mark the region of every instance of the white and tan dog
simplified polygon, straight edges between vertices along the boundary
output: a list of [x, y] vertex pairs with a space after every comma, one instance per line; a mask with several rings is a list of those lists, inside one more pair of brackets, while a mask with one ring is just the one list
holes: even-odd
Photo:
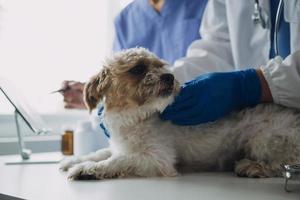
[[300, 113], [294, 110], [282, 107], [274, 104], [262, 105], [236, 113], [218, 121], [197, 126], [181, 127], [159, 119], [159, 114], [172, 102], [180, 87], [174, 77], [165, 67], [165, 63], [143, 48], [134, 48], [115, 54], [113, 58], [108, 61], [99, 74], [93, 76], [84, 89], [85, 102], [91, 111], [102, 99], [104, 107], [104, 122], [110, 133], [110, 147], [82, 157], [75, 157], [63, 160], [60, 167], [64, 170], [69, 170], [69, 179], [100, 179], [136, 176], [148, 177], [153, 176], [176, 176], [178, 172], [189, 171], [216, 171], [235, 170], [237, 175], [251, 177], [272, 177], [281, 175], [281, 165], [286, 164], [293, 164], [300, 163]]

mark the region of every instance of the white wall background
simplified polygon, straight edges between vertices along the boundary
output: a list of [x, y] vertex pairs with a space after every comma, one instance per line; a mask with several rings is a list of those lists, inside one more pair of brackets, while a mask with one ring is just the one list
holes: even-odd
[[[112, 41], [114, 36], [113, 25], [113, 20], [116, 15], [130, 0], [0, 0], [0, 76], [13, 81], [26, 97], [33, 106], [41, 113], [59, 113], [64, 110], [61, 96], [57, 94], [48, 94], [52, 91], [58, 88], [63, 80], [74, 80], [85, 81], [93, 74], [100, 69], [102, 60], [111, 52]], [[3, 102], [3, 98], [0, 94], [0, 113], [4, 113], [11, 112], [11, 108]]]

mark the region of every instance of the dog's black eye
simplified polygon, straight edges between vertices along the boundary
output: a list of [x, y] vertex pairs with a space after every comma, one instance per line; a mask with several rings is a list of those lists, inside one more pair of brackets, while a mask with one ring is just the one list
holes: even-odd
[[147, 69], [147, 67], [144, 63], [140, 63], [136, 65], [136, 66], [129, 70], [129, 73], [133, 75], [144, 75]]

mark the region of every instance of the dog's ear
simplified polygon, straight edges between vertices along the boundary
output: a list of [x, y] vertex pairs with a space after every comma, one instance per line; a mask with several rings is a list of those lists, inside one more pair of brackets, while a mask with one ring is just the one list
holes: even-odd
[[85, 85], [83, 93], [84, 101], [90, 113], [93, 109], [94, 109], [103, 98], [110, 84], [109, 71], [107, 68], [104, 68], [101, 72], [91, 78]]

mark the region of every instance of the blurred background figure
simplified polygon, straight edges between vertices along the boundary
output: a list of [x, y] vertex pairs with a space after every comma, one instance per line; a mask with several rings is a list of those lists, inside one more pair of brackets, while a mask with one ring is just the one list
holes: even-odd
[[203, 12], [206, 4], [206, 0], [137, 0], [125, 7], [115, 20], [116, 35], [114, 43], [114, 51], [140, 46], [147, 48], [166, 61], [171, 64], [177, 59], [184, 56], [189, 45], [195, 40], [200, 38], [199, 29]]
[[[115, 37], [113, 47], [113, 51], [118, 51], [139, 46], [146, 48], [153, 52], [161, 58], [165, 60], [170, 64], [173, 64], [175, 60], [184, 56], [189, 45], [195, 40], [201, 38], [199, 31], [201, 20], [207, 1], [208, 0], [135, 0], [122, 10], [115, 20]], [[85, 106], [83, 102], [82, 94], [84, 83], [73, 81], [64, 81], [61, 88], [69, 88], [61, 93], [64, 96], [65, 108], [72, 109], [85, 109]]]

